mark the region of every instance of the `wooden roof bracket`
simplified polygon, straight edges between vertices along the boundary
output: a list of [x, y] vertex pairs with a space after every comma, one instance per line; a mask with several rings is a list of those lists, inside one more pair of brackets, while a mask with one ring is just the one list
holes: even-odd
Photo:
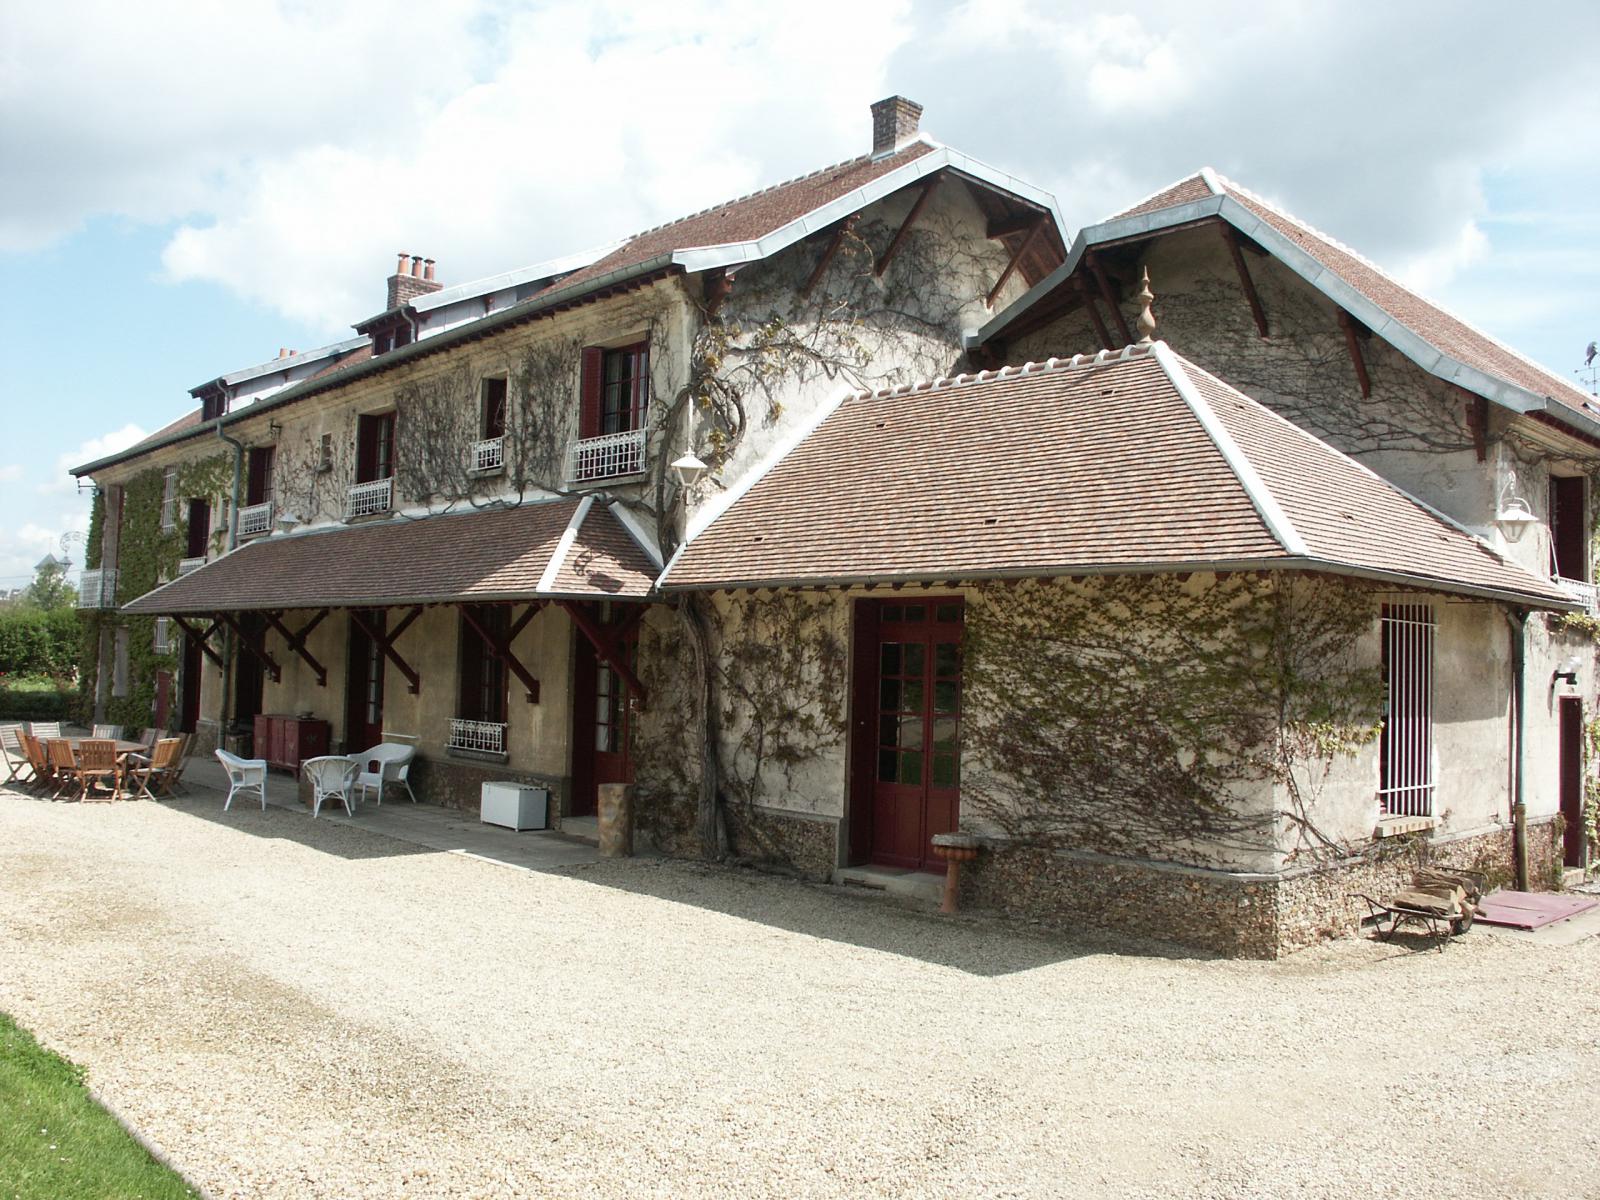
[[609, 629], [598, 624], [580, 603], [562, 599], [559, 603], [594, 649], [598, 658], [621, 677], [641, 710], [645, 707], [647, 699], [646, 689], [629, 664], [622, 638], [643, 615], [642, 607], [625, 625]]
[[1219, 225], [1248, 302], [1260, 337], [1265, 339], [1270, 336], [1267, 320], [1258, 293], [1243, 256], [1238, 236], [1233, 227], [1224, 220]]
[[844, 240], [853, 230], [861, 215], [859, 211], [847, 217], [839, 223], [810, 276], [802, 289], [802, 296], [807, 299], [826, 273], [828, 267]]
[[243, 628], [234, 614], [230, 613], [219, 614], [220, 620], [238, 636], [239, 642], [270, 674], [275, 683], [281, 682], [281, 667], [273, 656], [265, 650], [263, 635], [263, 645], [258, 646]]
[[186, 621], [183, 616], [173, 614], [170, 619], [191, 638], [196, 641], [202, 652], [220, 669], [224, 667], [222, 658], [209, 643], [209, 638], [221, 625], [221, 621], [213, 621], [212, 625], [203, 633]]
[[362, 616], [360, 610], [352, 609], [350, 613], [351, 619], [379, 646], [385, 657], [406, 677], [409, 693], [416, 694], [420, 689], [420, 676], [399, 654], [393, 645], [404, 632], [423, 612], [423, 606], [413, 606], [401, 621], [392, 629], [380, 631], [373, 628]]
[[706, 272], [703, 281], [704, 311], [706, 317], [710, 319], [715, 317], [733, 289], [734, 275], [725, 266]]
[[1478, 463], [1485, 463], [1487, 456], [1487, 442], [1489, 419], [1489, 402], [1487, 398], [1470, 392], [1456, 384], [1457, 389], [1463, 396], [1466, 406], [1465, 420], [1471, 435]]
[[986, 298], [986, 307], [992, 309], [996, 300], [1004, 286], [1014, 272], [1029, 249], [1045, 226], [1048, 218], [1045, 214], [1040, 214], [1033, 222], [1028, 231], [1022, 239]]
[[1074, 278], [1083, 301], [1084, 306], [1090, 317], [1101, 347], [1111, 349], [1111, 340], [1109, 332], [1100, 314], [1086, 279], [1080, 274], [1074, 274]]
[[942, 179], [942, 175], [936, 174], [925, 183], [906, 216], [897, 229], [890, 242], [878, 259], [874, 267], [874, 276], [880, 279], [900, 248], [905, 237], [917, 220]]
[[1085, 256], [1098, 286], [1101, 296], [1112, 314], [1122, 338], [1124, 346], [1133, 344], [1134, 340], [1124, 315], [1116, 299], [1107, 274], [1099, 257], [1092, 251], [1087, 251]]
[[1371, 385], [1369, 375], [1359, 344], [1356, 322], [1344, 308], [1340, 307], [1336, 310], [1340, 327], [1344, 334], [1347, 350], [1354, 368], [1363, 398], [1371, 398]]
[[281, 613], [269, 612], [265, 614], [268, 624], [283, 637], [290, 652], [299, 656], [315, 673], [319, 687], [326, 687], [327, 671], [306, 647], [306, 639], [321, 621], [329, 615], [330, 609], [320, 609], [298, 632], [291, 631], [281, 620]]
[[543, 606], [544, 601], [529, 604], [518, 618], [512, 622], [503, 638], [482, 626], [471, 613], [471, 605], [463, 604], [458, 605], [462, 619], [478, 634], [494, 656], [510, 670], [524, 686], [526, 701], [531, 704], [540, 703], [540, 682], [514, 654], [510, 645]]

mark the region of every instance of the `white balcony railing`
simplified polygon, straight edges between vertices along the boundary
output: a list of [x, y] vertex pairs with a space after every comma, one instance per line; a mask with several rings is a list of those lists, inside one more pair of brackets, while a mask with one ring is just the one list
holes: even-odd
[[242, 538], [260, 536], [271, 532], [273, 517], [273, 504], [269, 501], [264, 503], [241, 508], [238, 513], [238, 536]]
[[388, 511], [392, 506], [393, 482], [392, 477], [353, 485], [348, 489], [346, 512], [347, 518], [369, 515]]
[[448, 749], [499, 754], [505, 753], [505, 737], [507, 726], [503, 723], [486, 722], [456, 718], [450, 720], [450, 731], [446, 745]]
[[498, 437], [481, 440], [475, 443], [471, 450], [470, 470], [476, 474], [491, 474], [503, 471], [505, 462], [504, 453], [504, 437]]
[[579, 440], [573, 443], [569, 451], [568, 479], [574, 481], [602, 479], [637, 474], [645, 469], [646, 430], [641, 429]]
[[178, 576], [181, 577], [202, 567], [206, 564], [207, 558], [202, 555], [196, 557], [186, 558], [179, 561], [178, 566]]
[[78, 607], [84, 609], [101, 609], [114, 608], [118, 573], [115, 568], [85, 569], [81, 574], [78, 591]]
[[1561, 577], [1557, 577], [1554, 581], [1558, 587], [1575, 600], [1583, 604], [1587, 613], [1592, 616], [1600, 615], [1600, 590], [1592, 583]]

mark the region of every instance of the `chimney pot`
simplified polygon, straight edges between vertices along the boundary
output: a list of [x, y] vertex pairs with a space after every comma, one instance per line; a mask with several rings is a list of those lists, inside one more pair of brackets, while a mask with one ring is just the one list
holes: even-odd
[[410, 276], [420, 278], [421, 274], [422, 259], [421, 256], [412, 256], [411, 260], [410, 271]]
[[399, 252], [397, 266], [395, 270], [395, 275], [402, 275], [406, 273], [407, 262], [410, 256], [407, 252]]
[[420, 255], [403, 253], [398, 256], [396, 271], [387, 281], [385, 312], [392, 311], [409, 303], [417, 297], [441, 290], [442, 285], [435, 280], [435, 262]]
[[880, 158], [896, 152], [917, 138], [923, 106], [902, 96], [893, 95], [871, 105], [873, 134], [872, 158]]
[[429, 259], [424, 259], [425, 265], [425, 269], [424, 278], [428, 281], [433, 281], [435, 277], [435, 260]]

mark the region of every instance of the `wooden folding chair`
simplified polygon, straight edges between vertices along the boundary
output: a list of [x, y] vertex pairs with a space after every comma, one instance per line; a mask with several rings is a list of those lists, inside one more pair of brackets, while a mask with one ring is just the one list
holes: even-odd
[[180, 789], [187, 794], [187, 787], [182, 785], [182, 778], [190, 759], [190, 754], [196, 737], [194, 733], [179, 734], [180, 745], [166, 780], [164, 795], [172, 795], [175, 789]]
[[0, 764], [8, 773], [4, 783], [26, 784], [33, 778], [33, 769], [22, 741], [25, 732], [20, 724], [0, 725]]
[[76, 774], [80, 787], [78, 799], [82, 801], [88, 800], [91, 787], [97, 782], [108, 786], [108, 794], [99, 798], [112, 801], [122, 799], [122, 765], [118, 762], [116, 741], [111, 739], [84, 739], [78, 747], [78, 764]]
[[162, 795], [167, 794], [167, 784], [182, 744], [181, 738], [167, 738], [158, 740], [150, 758], [147, 762], [131, 760], [126, 772], [127, 781], [139, 787], [138, 798], [158, 799], [151, 784], [164, 789]]
[[79, 765], [70, 742], [63, 738], [53, 738], [44, 743], [53, 780], [55, 784], [51, 799], [59, 799], [73, 784], [78, 778]]

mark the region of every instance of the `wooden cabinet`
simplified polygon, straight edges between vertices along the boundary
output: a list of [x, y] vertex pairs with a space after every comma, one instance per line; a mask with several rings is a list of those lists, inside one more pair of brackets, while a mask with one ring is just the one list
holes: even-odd
[[328, 721], [275, 714], [260, 714], [254, 718], [255, 757], [267, 760], [269, 766], [278, 767], [298, 774], [299, 765], [305, 759], [325, 755], [329, 752], [331, 729]]

